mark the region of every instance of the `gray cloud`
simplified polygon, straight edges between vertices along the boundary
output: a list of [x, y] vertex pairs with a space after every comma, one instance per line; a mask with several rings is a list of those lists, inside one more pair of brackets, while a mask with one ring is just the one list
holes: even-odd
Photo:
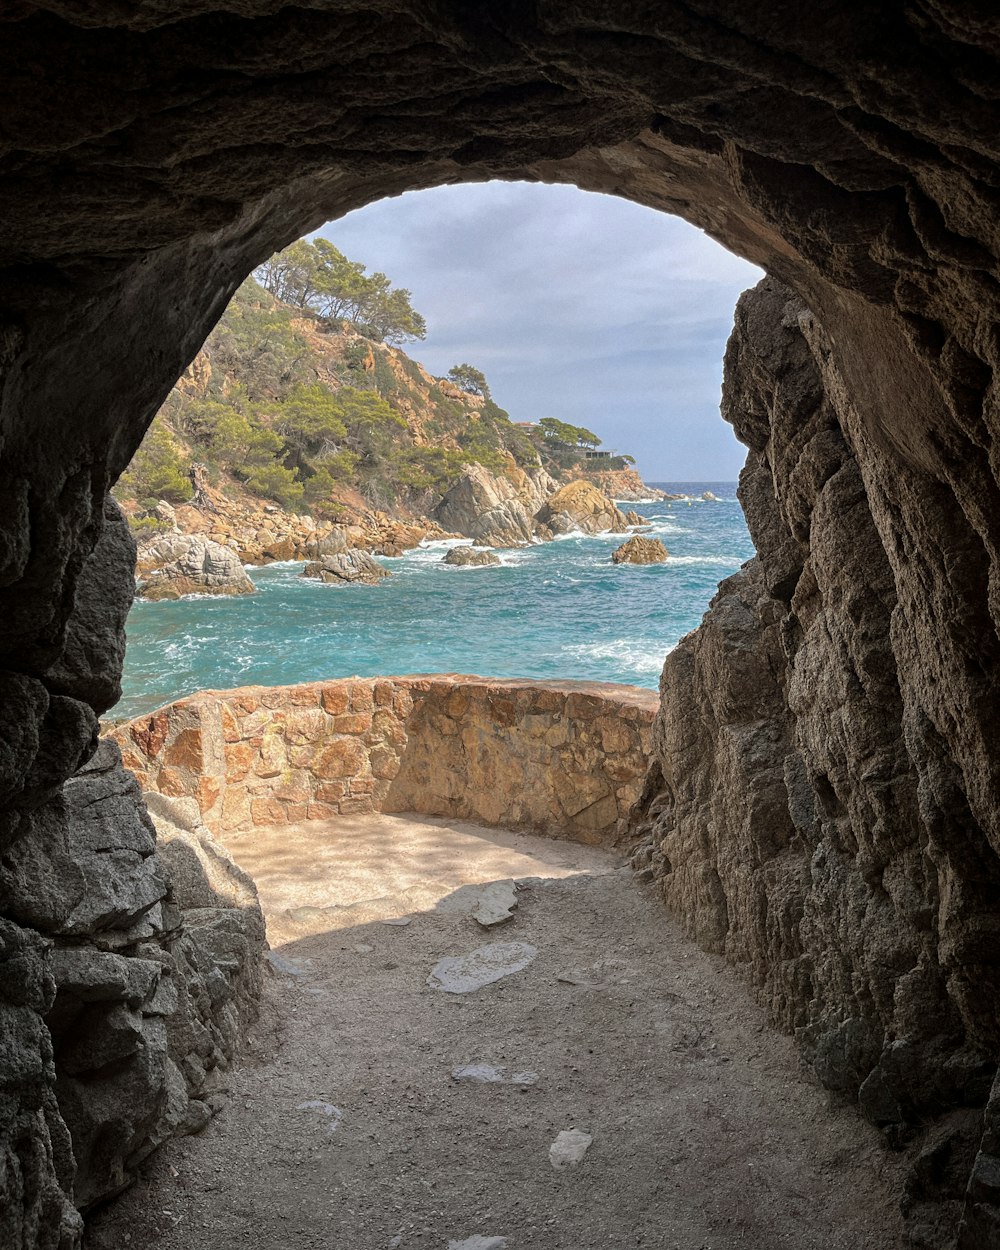
[[722, 357], [737, 295], [760, 278], [760, 272], [681, 220], [610, 197], [587, 194], [568, 187], [494, 183], [482, 186], [447, 187], [386, 200], [353, 213], [317, 232], [333, 240], [345, 253], [411, 290], [415, 307], [428, 319], [428, 337], [411, 350], [433, 373], [442, 374], [462, 360], [486, 371], [496, 400], [518, 421], [550, 415], [595, 429], [608, 446], [633, 453], [647, 479], [707, 480], [735, 478], [745, 454], [718, 413]]

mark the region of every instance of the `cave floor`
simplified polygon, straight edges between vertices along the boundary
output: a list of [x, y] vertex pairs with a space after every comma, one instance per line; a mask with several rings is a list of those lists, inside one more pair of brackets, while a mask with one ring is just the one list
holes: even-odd
[[[216, 1100], [222, 1109], [200, 1135], [173, 1141], [144, 1164], [138, 1184], [90, 1221], [90, 1250], [156, 1247], [160, 1250], [432, 1250], [579, 1250], [637, 1247], [689, 1250], [872, 1250], [900, 1245], [898, 1160], [882, 1153], [874, 1134], [849, 1108], [834, 1107], [801, 1066], [792, 1041], [771, 1031], [734, 972], [687, 941], [650, 887], [639, 884], [613, 855], [600, 849], [425, 817], [370, 816], [266, 830], [231, 840], [232, 854], [258, 881], [273, 950], [262, 1015], [242, 1064], [224, 1075]], [[471, 993], [450, 993], [427, 983], [438, 960], [494, 944], [526, 966]], [[520, 879], [513, 919], [486, 931], [471, 916], [485, 882]], [[556, 1169], [549, 1150], [559, 1133], [573, 1128], [593, 1138], [580, 1163]]]

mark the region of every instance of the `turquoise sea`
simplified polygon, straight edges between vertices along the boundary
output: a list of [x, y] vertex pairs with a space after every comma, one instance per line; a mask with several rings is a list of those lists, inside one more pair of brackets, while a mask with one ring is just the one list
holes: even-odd
[[384, 563], [394, 575], [376, 586], [336, 587], [301, 578], [300, 562], [248, 569], [260, 593], [235, 599], [204, 597], [157, 603], [136, 602], [129, 617], [123, 698], [109, 716], [132, 717], [195, 690], [257, 684], [287, 684], [346, 676], [451, 671], [501, 677], [568, 678], [623, 682], [656, 688], [665, 654], [699, 622], [718, 584], [754, 554], [733, 482], [654, 483], [673, 493], [715, 493], [720, 502], [622, 504], [645, 515], [671, 555], [667, 564], [656, 566], [614, 566], [609, 560], [622, 535], [568, 536], [550, 543], [501, 552], [501, 567], [459, 568], [440, 563], [450, 542], [436, 542]]

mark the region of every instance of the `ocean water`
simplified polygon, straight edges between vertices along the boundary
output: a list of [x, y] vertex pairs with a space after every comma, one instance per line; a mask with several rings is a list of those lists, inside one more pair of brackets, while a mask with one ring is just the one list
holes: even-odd
[[136, 602], [129, 616], [123, 698], [109, 716], [133, 717], [197, 689], [294, 683], [347, 676], [451, 671], [500, 677], [567, 678], [621, 682], [656, 688], [665, 655], [701, 619], [718, 584], [754, 554], [733, 483], [700, 483], [655, 483], [671, 492], [714, 492], [721, 502], [622, 504], [645, 515], [671, 555], [666, 565], [616, 567], [609, 560], [622, 535], [570, 536], [526, 548], [500, 552], [502, 566], [461, 568], [440, 563], [451, 542], [432, 542], [399, 558], [381, 561], [395, 574], [376, 586], [336, 587], [301, 578], [301, 562], [248, 569], [259, 594], [236, 598], [194, 597], [172, 602]]

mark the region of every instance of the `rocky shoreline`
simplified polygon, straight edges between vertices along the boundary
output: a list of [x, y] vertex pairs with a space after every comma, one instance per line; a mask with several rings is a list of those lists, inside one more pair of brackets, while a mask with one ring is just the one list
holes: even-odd
[[[361, 514], [350, 523], [339, 524], [290, 513], [262, 501], [236, 501], [200, 480], [193, 502], [175, 507], [161, 500], [153, 510], [159, 530], [138, 543], [136, 596], [148, 600], [176, 599], [188, 595], [238, 595], [255, 593], [244, 566], [299, 560], [307, 562], [302, 575], [336, 585], [379, 583], [389, 572], [372, 557], [397, 557], [428, 539], [467, 538], [484, 552], [551, 540], [566, 533], [630, 533], [645, 522], [636, 511], [622, 512], [611, 497], [587, 476], [559, 483], [541, 467], [528, 471], [510, 462], [503, 474], [495, 474], [478, 464], [469, 464], [428, 517], [400, 518], [376, 511]], [[630, 490], [640, 498], [662, 497], [664, 493], [645, 486], [633, 470], [594, 475], [617, 491]], [[464, 566], [498, 563], [498, 559], [465, 559], [450, 561]]]

